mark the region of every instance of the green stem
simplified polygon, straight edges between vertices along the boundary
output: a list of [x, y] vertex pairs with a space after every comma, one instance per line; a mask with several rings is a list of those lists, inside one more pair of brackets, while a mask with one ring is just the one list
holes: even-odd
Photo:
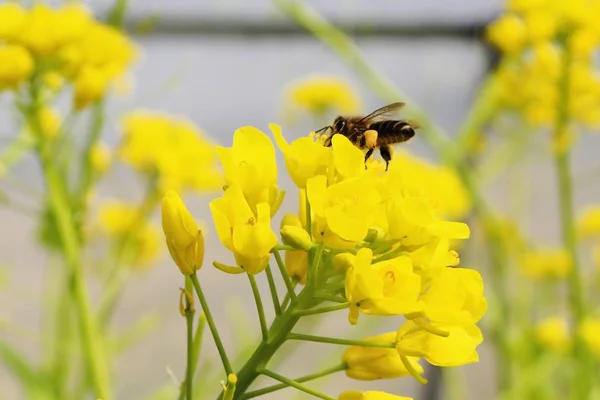
[[40, 148], [40, 155], [45, 180], [48, 187], [50, 205], [56, 220], [58, 231], [66, 262], [72, 275], [72, 289], [79, 321], [83, 348], [91, 378], [96, 392], [96, 396], [105, 400], [110, 399], [108, 369], [104, 353], [101, 347], [101, 340], [98, 335], [99, 331], [90, 305], [83, 275], [83, 269], [80, 262], [81, 256], [75, 225], [64, 185], [49, 156], [48, 152]]
[[346, 303], [329, 306], [312, 309], [298, 311], [296, 314], [300, 316], [308, 316], [337, 311], [349, 308], [350, 304], [346, 302]]
[[[275, 259], [285, 284], [289, 298], [293, 301], [296, 297], [294, 287], [288, 274], [284, 263], [282, 259], [278, 249], [274, 249], [273, 252]], [[286, 308], [283, 305], [282, 308]]]
[[318, 398], [325, 400], [336, 400], [332, 397], [326, 395], [315, 390], [309, 388], [293, 380], [266, 369], [261, 369], [260, 373], [266, 376], [268, 376], [289, 386], [293, 387], [301, 391], [311, 395]]
[[190, 277], [200, 302], [203, 311], [206, 317], [206, 321], [208, 325], [214, 340], [223, 365], [225, 371], [227, 376], [233, 372], [230, 363], [213, 318], [207, 302], [202, 290], [196, 274], [190, 275]]
[[367, 347], [386, 348], [396, 348], [396, 342], [379, 342], [359, 340], [348, 339], [334, 338], [312, 335], [293, 333], [291, 333], [286, 337], [290, 340], [299, 340], [311, 342], [334, 344], [338, 345], [355, 346]]
[[[286, 310], [286, 309], [291, 302], [292, 300], [292, 296], [291, 298], [290, 293], [289, 291], [284, 297], [283, 301], [282, 302], [282, 310]], [[292, 285], [293, 291], [298, 284], [298, 280], [294, 280], [292, 284], [293, 286]], [[294, 295], [294, 299], [296, 298], [295, 295], [295, 292], [292, 291], [291, 293], [293, 293]]]
[[315, 296], [315, 298], [319, 299], [319, 300], [337, 303], [346, 303], [347, 299], [344, 298], [339, 296], [325, 294], [321, 295], [318, 292]]
[[264, 309], [259, 289], [256, 283], [256, 280], [254, 276], [250, 274], [247, 274], [252, 290], [257, 309], [258, 314], [261, 328], [262, 340], [266, 342], [268, 339], [268, 331]]
[[[186, 294], [185, 299], [185, 312], [187, 337], [187, 344], [186, 351], [187, 355], [186, 360], [186, 378], [185, 382], [186, 398], [188, 400], [193, 400], [193, 374], [194, 370], [193, 366], [194, 362], [193, 356], [194, 340], [194, 327], [193, 329], [194, 315], [195, 310], [192, 303], [191, 303]], [[186, 291], [191, 291], [191, 281], [189, 277], [185, 277], [185, 285]]]
[[27, 154], [27, 153], [35, 147], [37, 141], [34, 136], [29, 133], [27, 129], [23, 129], [9, 144], [5, 146], [0, 154], [0, 167], [3, 171], [7, 171], [14, 165], [23, 159]]
[[275, 312], [276, 315], [280, 315], [282, 311], [276, 286], [273, 274], [269, 264], [267, 266], [265, 271], [267, 276], [270, 291]]
[[312, 288], [318, 285], [318, 279], [319, 269], [324, 249], [324, 244], [320, 243], [317, 247], [308, 272], [307, 287], [309, 284]]
[[312, 214], [309, 200], [307, 194], [305, 202], [306, 210], [306, 229], [308, 233], [311, 237], [312, 238]]
[[[554, 140], [556, 147], [554, 156], [557, 173], [560, 220], [560, 226], [563, 245], [569, 254], [572, 265], [572, 270], [569, 276], [569, 303], [573, 318], [573, 327], [579, 327], [586, 314], [584, 303], [581, 272], [578, 254], [575, 228], [573, 198], [573, 185], [570, 167], [570, 156], [566, 141], [569, 127], [570, 83], [570, 75], [572, 56], [565, 40], [563, 40], [562, 53], [562, 72], [559, 82], [559, 98], [554, 131]], [[579, 335], [575, 335], [574, 355], [579, 364], [578, 369], [575, 373], [575, 382], [571, 385], [574, 398], [583, 400], [589, 398], [591, 390], [590, 375], [592, 368], [588, 352]]]
[[392, 259], [399, 256], [407, 251], [404, 247], [400, 246], [400, 247], [381, 255], [382, 256], [376, 257], [373, 261], [373, 263], [375, 263]]
[[[303, 376], [294, 380], [295, 382], [300, 383], [306, 382], [330, 375], [340, 371], [344, 371], [346, 369], [346, 365], [344, 362], [333, 367], [311, 374]], [[287, 388], [290, 386], [284, 383], [270, 386], [250, 392], [249, 392], [242, 397], [243, 400], [245, 400], [257, 397], [283, 389]]]

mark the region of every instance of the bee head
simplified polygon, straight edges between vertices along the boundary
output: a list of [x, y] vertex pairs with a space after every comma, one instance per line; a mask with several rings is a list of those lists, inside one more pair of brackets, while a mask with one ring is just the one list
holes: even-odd
[[334, 121], [334, 131], [340, 133], [346, 126], [346, 120], [344, 117], [340, 116], [338, 116]]

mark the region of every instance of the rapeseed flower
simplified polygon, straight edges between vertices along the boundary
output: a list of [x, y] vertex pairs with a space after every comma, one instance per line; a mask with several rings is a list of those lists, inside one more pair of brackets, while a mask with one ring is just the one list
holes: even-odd
[[380, 391], [364, 391], [364, 392], [353, 390], [342, 392], [338, 397], [337, 400], [413, 400], [413, 398], [395, 395]]
[[592, 317], [588, 317], [582, 322], [578, 328], [578, 333], [581, 338], [586, 344], [591, 353], [597, 358], [600, 358], [600, 319]]
[[17, 44], [0, 44], [0, 91], [4, 89], [13, 89], [15, 88], [30, 76], [34, 68], [34, 62], [33, 58], [26, 48]]
[[585, 208], [582, 212], [577, 221], [577, 231], [579, 238], [583, 239], [587, 238], [591, 238], [600, 236], [600, 205], [592, 205]]
[[526, 252], [522, 257], [520, 265], [521, 269], [525, 276], [534, 279], [563, 278], [569, 275], [572, 269], [572, 264], [568, 252], [564, 249], [540, 248]]
[[360, 100], [352, 87], [345, 81], [337, 77], [321, 76], [311, 76], [290, 86], [287, 91], [287, 112], [306, 111], [315, 115], [321, 116], [329, 112], [335, 112], [344, 115], [350, 115], [359, 112], [361, 107]]
[[162, 189], [180, 191], [184, 190], [213, 191], [221, 187], [223, 183], [222, 173], [217, 169], [217, 155], [215, 147], [207, 137], [191, 122], [185, 119], [156, 113], [134, 112], [125, 118], [122, 125], [123, 133], [123, 140], [118, 150], [118, 154], [122, 160], [137, 170], [150, 176], [156, 176]]
[[538, 322], [535, 327], [534, 330], [535, 337], [540, 346], [551, 351], [562, 353], [567, 350], [570, 345], [571, 340], [567, 324], [564, 318], [555, 316], [546, 318]]

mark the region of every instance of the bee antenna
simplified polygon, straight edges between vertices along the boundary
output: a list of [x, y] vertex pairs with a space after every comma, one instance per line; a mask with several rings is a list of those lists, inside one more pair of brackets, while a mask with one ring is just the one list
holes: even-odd
[[326, 126], [322, 128], [316, 131], [315, 130], [315, 134], [319, 134], [323, 133], [327, 131], [327, 129], [329, 129], [333, 130], [333, 127], [331, 126]]

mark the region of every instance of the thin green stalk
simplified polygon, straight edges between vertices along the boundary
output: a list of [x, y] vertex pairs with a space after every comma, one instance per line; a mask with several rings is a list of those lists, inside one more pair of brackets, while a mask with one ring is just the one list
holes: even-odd
[[[572, 265], [572, 270], [569, 276], [569, 293], [568, 299], [573, 319], [573, 326], [578, 327], [585, 318], [586, 312], [584, 305], [584, 297], [579, 259], [577, 251], [577, 243], [574, 216], [572, 175], [570, 168], [570, 155], [567, 143], [569, 123], [569, 107], [571, 103], [570, 88], [570, 75], [572, 56], [565, 40], [563, 40], [562, 53], [562, 72], [559, 82], [559, 98], [554, 130], [554, 142], [556, 146], [554, 157], [557, 173], [560, 220], [560, 226], [563, 245], [569, 254]], [[574, 353], [578, 366], [575, 372], [575, 379], [571, 386], [574, 398], [585, 400], [589, 398], [592, 384], [591, 375], [593, 367], [587, 350], [579, 335], [575, 335]]]
[[401, 255], [406, 252], [406, 249], [402, 247], [399, 247], [394, 250], [393, 250], [381, 255], [382, 256], [376, 257], [373, 261], [373, 263], [375, 263], [392, 259]]
[[20, 161], [26, 156], [28, 152], [35, 148], [37, 141], [35, 137], [26, 129], [23, 129], [9, 144], [4, 147], [0, 153], [0, 166], [3, 171], [7, 171], [14, 165]]
[[333, 338], [321, 336], [301, 334], [295, 333], [291, 333], [286, 337], [290, 340], [298, 340], [312, 342], [334, 344], [338, 345], [355, 346], [367, 347], [386, 348], [395, 348], [397, 343], [393, 342], [379, 342], [359, 340], [337, 338]]
[[[286, 310], [288, 306], [292, 301], [292, 299], [289, 292], [287, 292], [283, 300], [281, 305], [282, 309], [282, 310]], [[298, 280], [294, 279], [292, 285], [293, 290], [295, 290], [295, 288], [298, 284], [299, 283]], [[292, 291], [291, 293], [293, 293], [295, 299], [295, 293]]]
[[266, 369], [261, 369], [260, 373], [266, 376], [268, 376], [289, 386], [293, 387], [301, 391], [311, 395], [318, 398], [325, 400], [336, 400], [332, 397], [324, 394], [315, 390], [309, 388], [293, 380]]
[[254, 276], [250, 274], [247, 274], [252, 290], [258, 313], [260, 324], [262, 339], [265, 343], [268, 339], [268, 331], [264, 309], [259, 289], [256, 283], [256, 280]]
[[276, 315], [280, 315], [282, 311], [276, 286], [273, 274], [269, 264], [267, 266], [265, 271], [267, 276], [270, 291], [273, 303], [274, 309]]
[[337, 311], [349, 308], [350, 304], [347, 302], [345, 303], [323, 307], [312, 309], [298, 311], [297, 310], [296, 315], [303, 316], [308, 316]]
[[322, 257], [324, 249], [324, 244], [320, 243], [316, 249], [315, 253], [312, 260], [308, 273], [308, 280], [307, 285], [310, 285], [312, 287], [316, 287], [318, 284], [318, 275]]
[[305, 202], [306, 212], [306, 229], [308, 233], [311, 237], [312, 239], [312, 213], [311, 209], [310, 202], [307, 194]]
[[206, 321], [208, 325], [214, 340], [223, 365], [225, 371], [227, 376], [233, 372], [233, 371], [224, 347], [220, 337], [209, 307], [200, 285], [196, 274], [194, 272], [190, 277], [200, 302], [203, 311], [206, 317]]
[[65, 259], [72, 275], [72, 288], [79, 321], [83, 348], [90, 374], [96, 392], [96, 396], [105, 400], [110, 399], [108, 368], [98, 332], [99, 332], [89, 301], [83, 275], [81, 261], [81, 254], [74, 222], [70, 208], [68, 198], [61, 179], [45, 151], [41, 149], [40, 154], [45, 181], [48, 187], [50, 205], [56, 220], [58, 232], [60, 236]]
[[[288, 274], [284, 263], [282, 259], [278, 249], [273, 249], [273, 253], [277, 264], [285, 284], [289, 298], [293, 301], [296, 297], [296, 293], [295, 295], [294, 287]], [[281, 307], [285, 310], [285, 305]]]
[[194, 327], [193, 325], [195, 312], [193, 304], [188, 297], [187, 293], [191, 293], [192, 284], [190, 278], [185, 276], [185, 286], [186, 294], [183, 296], [185, 301], [186, 335], [187, 342], [186, 353], [186, 369], [185, 390], [186, 400], [193, 400], [193, 376], [194, 370], [193, 366], [194, 362], [193, 354], [194, 342]]
[[[330, 375], [338, 372], [346, 370], [346, 365], [344, 362], [333, 367], [325, 369], [321, 371], [311, 374], [303, 376], [294, 380], [295, 382], [300, 383], [306, 382]], [[241, 399], [245, 400], [257, 397], [283, 389], [288, 388], [290, 385], [283, 383], [271, 386], [270, 386], [250, 392], [246, 393]]]
[[339, 296], [325, 294], [321, 295], [318, 292], [315, 296], [315, 298], [324, 301], [332, 302], [337, 303], [346, 303], [347, 299], [344, 298]]

